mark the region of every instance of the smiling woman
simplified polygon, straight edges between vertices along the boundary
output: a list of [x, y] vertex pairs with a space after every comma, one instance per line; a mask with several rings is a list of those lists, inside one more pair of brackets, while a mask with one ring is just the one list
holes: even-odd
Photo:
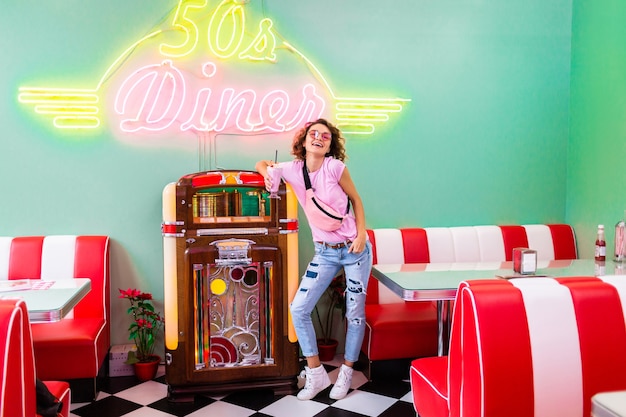
[[[334, 399], [344, 398], [349, 390], [352, 378], [352, 366], [358, 360], [365, 329], [365, 291], [371, 270], [372, 256], [365, 228], [365, 216], [361, 199], [343, 162], [345, 158], [344, 139], [340, 130], [326, 119], [319, 119], [307, 124], [296, 133], [291, 151], [296, 160], [277, 164], [282, 170], [283, 179], [291, 186], [305, 212], [312, 233], [315, 246], [315, 255], [309, 264], [290, 307], [296, 333], [307, 364], [304, 371], [307, 383], [298, 394], [299, 400], [310, 400], [331, 384], [328, 375], [322, 365], [311, 316], [319, 299], [328, 289], [337, 273], [343, 268], [348, 285], [345, 300], [346, 317], [348, 321], [344, 360], [336, 382], [329, 395]], [[270, 190], [273, 180], [267, 171], [273, 161], [259, 161], [255, 166], [264, 177], [266, 186]], [[345, 207], [349, 207], [345, 215], [340, 214]], [[351, 202], [354, 211], [349, 210]]]

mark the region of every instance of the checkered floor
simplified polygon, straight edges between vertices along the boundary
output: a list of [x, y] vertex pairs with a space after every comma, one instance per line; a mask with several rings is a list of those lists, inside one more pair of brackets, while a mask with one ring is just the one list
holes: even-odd
[[[185, 416], [194, 417], [208, 416], [223, 417], [360, 417], [364, 416], [397, 417], [416, 417], [412, 403], [409, 382], [405, 381], [386, 380], [369, 382], [362, 373], [355, 369], [351, 390], [345, 398], [337, 401], [329, 399], [330, 386], [311, 401], [300, 401], [293, 395], [283, 395], [275, 396], [272, 391], [259, 390], [233, 393], [221, 396], [209, 396], [197, 395], [194, 403], [182, 404], [170, 403], [167, 399], [167, 387], [164, 377], [164, 370], [162, 366], [154, 380], [141, 383], [136, 380], [134, 376], [106, 378], [96, 402], [71, 404], [70, 415], [76, 417], [181, 417]], [[340, 362], [338, 358], [324, 364], [332, 382], [336, 379]]]

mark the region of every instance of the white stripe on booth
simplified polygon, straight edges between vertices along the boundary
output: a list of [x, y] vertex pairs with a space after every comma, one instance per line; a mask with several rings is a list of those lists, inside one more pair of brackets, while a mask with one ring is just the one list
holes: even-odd
[[52, 281], [62, 279], [74, 278], [74, 271], [75, 249], [76, 236], [71, 235], [58, 235], [54, 236], [45, 236], [43, 243], [41, 265], [41, 280]]
[[385, 229], [374, 229], [374, 236], [376, 245], [377, 259], [377, 264], [404, 264], [404, 249], [402, 237], [400, 229], [391, 228]]
[[431, 262], [426, 264], [425, 269], [427, 271], [449, 271], [453, 269], [454, 263], [452, 262], [434, 262], [436, 263]]
[[454, 250], [455, 262], [475, 262], [480, 260], [480, 253], [478, 236], [474, 227], [470, 226], [465, 226], [461, 227], [454, 227], [450, 228]]
[[552, 260], [555, 258], [553, 241], [551, 232], [549, 227], [546, 225], [534, 224], [536, 225], [523, 225], [526, 231], [529, 248], [537, 251], [537, 260]]
[[444, 262], [455, 262], [456, 260], [454, 249], [454, 245], [450, 228], [446, 227], [432, 227], [430, 228], [425, 228], [427, 236], [429, 249], [429, 257], [431, 263]]
[[461, 271], [472, 270], [476, 270], [478, 265], [478, 262], [456, 262], [451, 264], [451, 269], [449, 270], [457, 270]]
[[476, 264], [476, 270], [495, 270], [502, 269], [502, 262], [500, 261], [495, 261], [491, 262], [480, 262]]
[[[511, 280], [512, 284], [520, 290], [523, 299], [528, 321], [533, 368], [533, 374], [535, 409], [534, 417], [575, 416], [582, 416], [583, 408], [582, 368], [579, 337], [574, 306], [569, 289], [550, 278], [523, 278]], [[562, 349], [565, 345], [569, 349]]]
[[[441, 262], [437, 263], [428, 263], [424, 265], [424, 271], [443, 271], [466, 270], [493, 271], [499, 270], [503, 268], [502, 262]], [[388, 272], [394, 272], [393, 270]]]
[[[391, 266], [392, 269], [400, 270], [402, 264], [404, 264], [404, 250], [403, 241], [400, 229], [390, 228], [374, 229], [374, 237], [376, 242], [377, 260], [377, 265], [384, 264], [397, 266]], [[379, 294], [379, 304], [403, 303], [403, 299], [383, 284], [377, 283]], [[387, 269], [386, 272], [392, 272]]]
[[505, 253], [504, 244], [501, 228], [495, 225], [491, 226], [487, 225], [488, 226], [477, 226], [475, 227], [478, 238], [480, 253], [480, 260], [483, 262], [501, 262], [506, 261], [506, 257]]
[[380, 272], [385, 273], [393, 273], [400, 272], [402, 269], [403, 264], [377, 264], [376, 267]]
[[0, 280], [7, 280], [9, 271], [10, 253], [11, 245], [13, 238], [11, 237], [0, 237]]

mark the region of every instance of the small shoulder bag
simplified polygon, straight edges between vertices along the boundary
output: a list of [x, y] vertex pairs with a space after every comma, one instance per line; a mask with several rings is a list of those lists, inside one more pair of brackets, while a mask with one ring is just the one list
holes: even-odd
[[349, 197], [345, 215], [341, 214], [320, 200], [315, 197], [314, 190], [312, 189], [307, 167], [306, 166], [306, 161], [303, 164], [303, 174], [306, 191], [306, 198], [304, 208], [307, 218], [312, 225], [324, 231], [333, 231], [340, 228], [344, 219], [350, 208], [350, 202]]

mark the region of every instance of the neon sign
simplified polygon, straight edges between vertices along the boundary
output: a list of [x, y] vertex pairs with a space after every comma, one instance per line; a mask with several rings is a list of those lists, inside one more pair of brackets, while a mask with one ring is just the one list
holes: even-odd
[[395, 98], [342, 97], [336, 95], [327, 80], [311, 61], [276, 33], [273, 20], [266, 18], [255, 20], [249, 10], [249, 1], [225, 0], [212, 8], [207, 0], [180, 0], [171, 25], [167, 28], [156, 30], [131, 45], [113, 62], [93, 89], [34, 87], [20, 87], [18, 95], [19, 102], [32, 106], [36, 114], [52, 119], [52, 126], [61, 129], [94, 129], [105, 125], [104, 120], [120, 135], [169, 135], [206, 132], [247, 134], [290, 132], [312, 119], [324, 116], [335, 120], [345, 134], [372, 134], [378, 124], [386, 123], [392, 114], [401, 112], [409, 99]]
[[[220, 132], [225, 130], [232, 120], [239, 132], [255, 132], [264, 131], [283, 132], [298, 127], [322, 114], [325, 106], [325, 100], [315, 92], [315, 86], [308, 84], [303, 86], [296, 103], [294, 115], [290, 114], [291, 98], [288, 92], [277, 89], [271, 90], [258, 100], [256, 91], [249, 89], [237, 92], [234, 88], [223, 88], [220, 93], [208, 87], [199, 89], [193, 97], [188, 97], [187, 84], [183, 75], [170, 61], [165, 61], [160, 65], [151, 65], [140, 68], [122, 83], [115, 100], [115, 109], [118, 114], [133, 116], [120, 121], [120, 128], [126, 132], [136, 132], [141, 130], [162, 131], [173, 125], [181, 113], [189, 116], [181, 125], [179, 130], [210, 131]], [[205, 63], [203, 73], [208, 80], [215, 75], [216, 65], [212, 63]], [[185, 106], [193, 101], [194, 105], [191, 111], [182, 112]], [[133, 96], [140, 106], [133, 106], [128, 104]]]

